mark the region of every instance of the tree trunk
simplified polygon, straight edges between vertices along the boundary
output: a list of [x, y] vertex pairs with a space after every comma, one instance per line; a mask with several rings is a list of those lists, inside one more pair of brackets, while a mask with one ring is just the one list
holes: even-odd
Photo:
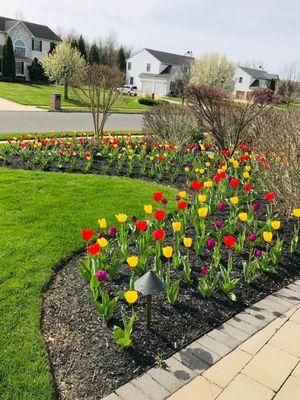
[[68, 100], [68, 81], [65, 81], [64, 88], [64, 99], [67, 100]]

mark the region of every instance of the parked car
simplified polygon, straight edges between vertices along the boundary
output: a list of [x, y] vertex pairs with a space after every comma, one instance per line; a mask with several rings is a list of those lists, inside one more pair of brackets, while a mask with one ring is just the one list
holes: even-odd
[[137, 86], [133, 85], [125, 85], [117, 89], [117, 91], [122, 94], [125, 95], [133, 96], [137, 96], [137, 91], [138, 93]]

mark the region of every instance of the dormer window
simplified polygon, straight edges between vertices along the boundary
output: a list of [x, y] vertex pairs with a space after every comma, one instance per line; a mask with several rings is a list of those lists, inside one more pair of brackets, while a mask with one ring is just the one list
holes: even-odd
[[26, 54], [25, 43], [21, 40], [17, 40], [14, 45], [14, 51], [16, 54], [17, 55], [25, 56]]

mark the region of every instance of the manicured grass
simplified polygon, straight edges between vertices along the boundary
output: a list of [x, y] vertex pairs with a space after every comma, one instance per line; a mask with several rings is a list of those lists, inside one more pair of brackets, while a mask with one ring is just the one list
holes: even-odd
[[42, 290], [56, 265], [83, 246], [80, 234], [80, 228], [95, 227], [99, 217], [106, 216], [109, 223], [116, 223], [114, 215], [118, 212], [125, 212], [131, 216], [132, 214], [143, 215], [143, 205], [152, 201], [152, 191], [164, 189], [166, 196], [174, 197], [175, 190], [146, 182], [103, 176], [39, 172], [18, 170], [17, 171], [0, 168], [0, 239], [1, 243], [0, 262], [0, 394], [1, 400], [50, 400], [53, 394], [46, 349], [40, 329], [42, 296]]
[[180, 97], [167, 96], [164, 96], [163, 99], [166, 100], [173, 102], [180, 102], [181, 104], [182, 100]]
[[[0, 97], [20, 104], [27, 105], [40, 106], [50, 108], [50, 94], [57, 93], [63, 94], [63, 86], [59, 85], [40, 85], [25, 83], [14, 83], [0, 82]], [[115, 109], [117, 111], [127, 112], [138, 111], [146, 111], [149, 107], [138, 103], [137, 97], [123, 96]], [[76, 100], [70, 88], [69, 93], [69, 100], [64, 100], [62, 95], [62, 107], [70, 108], [74, 107], [74, 109], [85, 106]]]
[[291, 103], [288, 107], [287, 104], [280, 104], [276, 107], [283, 109], [300, 109], [300, 103]]

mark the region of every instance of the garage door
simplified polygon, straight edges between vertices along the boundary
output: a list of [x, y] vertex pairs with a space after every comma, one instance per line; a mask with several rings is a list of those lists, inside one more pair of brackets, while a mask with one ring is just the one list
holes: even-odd
[[150, 81], [142, 81], [142, 92], [148, 95], [151, 95], [152, 93], [152, 81], [148, 82]]
[[166, 94], [166, 90], [167, 84], [163, 82], [155, 82], [155, 92], [154, 90], [155, 95], [160, 96], [165, 96]]

